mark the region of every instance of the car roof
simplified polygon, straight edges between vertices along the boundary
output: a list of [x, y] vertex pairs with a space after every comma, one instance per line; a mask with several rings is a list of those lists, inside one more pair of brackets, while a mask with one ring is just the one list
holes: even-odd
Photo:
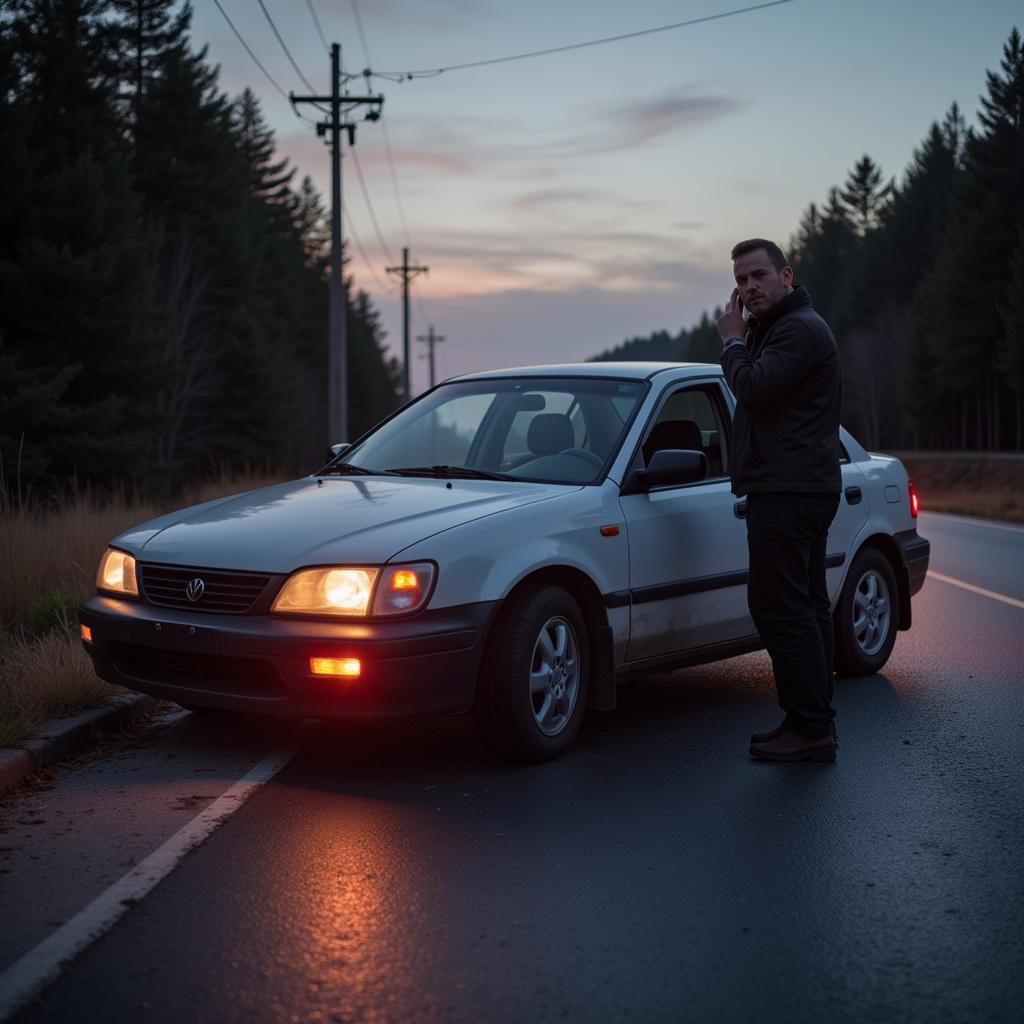
[[637, 362], [618, 362], [602, 361], [578, 363], [537, 365], [481, 371], [448, 378], [446, 382], [515, 377], [596, 377], [642, 380], [649, 379], [660, 373], [671, 371], [692, 371], [679, 374], [685, 376], [705, 374], [709, 371], [721, 372], [720, 365], [711, 363]]

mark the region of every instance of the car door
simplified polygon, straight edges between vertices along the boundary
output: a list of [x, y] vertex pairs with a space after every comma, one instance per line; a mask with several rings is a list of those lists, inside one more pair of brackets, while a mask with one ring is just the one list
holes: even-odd
[[870, 509], [869, 489], [863, 474], [856, 464], [850, 460], [844, 446], [841, 451], [842, 491], [836, 515], [830, 527], [826, 551], [826, 574], [829, 595], [834, 605], [838, 598], [838, 592], [853, 555], [853, 545], [867, 520]]
[[630, 467], [646, 465], [653, 451], [662, 448], [690, 448], [699, 443], [709, 462], [709, 474], [704, 480], [686, 485], [657, 488], [645, 493], [623, 494], [620, 499], [629, 538], [631, 615], [627, 662], [662, 656], [756, 634], [746, 603], [747, 549], [745, 523], [736, 514], [728, 471], [729, 410], [717, 381], [710, 378], [671, 386], [651, 418]]

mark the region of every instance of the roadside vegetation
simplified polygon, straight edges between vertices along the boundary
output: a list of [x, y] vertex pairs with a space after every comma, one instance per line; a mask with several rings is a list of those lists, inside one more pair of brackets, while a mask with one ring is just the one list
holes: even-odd
[[1024, 456], [985, 456], [972, 453], [942, 453], [894, 452], [902, 461], [915, 485], [924, 511], [947, 512], [1024, 523]]
[[70, 493], [66, 498], [41, 505], [11, 497], [10, 491], [0, 487], [0, 747], [14, 746], [33, 734], [44, 721], [107, 702], [121, 690], [95, 677], [90, 660], [80, 645], [76, 610], [79, 603], [93, 592], [96, 568], [109, 540], [124, 529], [170, 510], [270, 484], [276, 477], [226, 474], [188, 489], [177, 498], [161, 501], [123, 494], [101, 500], [89, 490]]

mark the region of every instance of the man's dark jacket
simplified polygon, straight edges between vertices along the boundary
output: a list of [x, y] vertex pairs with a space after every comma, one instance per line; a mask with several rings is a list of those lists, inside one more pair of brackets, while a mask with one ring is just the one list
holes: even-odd
[[732, 492], [739, 496], [754, 492], [788, 492], [839, 493], [841, 484], [839, 436], [841, 381], [837, 344], [827, 324], [814, 310], [807, 291], [800, 285], [749, 325], [746, 345], [732, 344], [723, 351], [721, 361], [729, 384], [737, 400], [731, 447]]

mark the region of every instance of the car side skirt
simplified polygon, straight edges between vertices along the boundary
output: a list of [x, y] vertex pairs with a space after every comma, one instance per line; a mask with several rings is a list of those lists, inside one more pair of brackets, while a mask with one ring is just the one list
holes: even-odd
[[760, 635], [756, 634], [734, 640], [720, 642], [656, 657], [627, 662], [618, 668], [616, 674], [619, 680], [637, 674], [696, 666], [764, 649], [764, 643]]

